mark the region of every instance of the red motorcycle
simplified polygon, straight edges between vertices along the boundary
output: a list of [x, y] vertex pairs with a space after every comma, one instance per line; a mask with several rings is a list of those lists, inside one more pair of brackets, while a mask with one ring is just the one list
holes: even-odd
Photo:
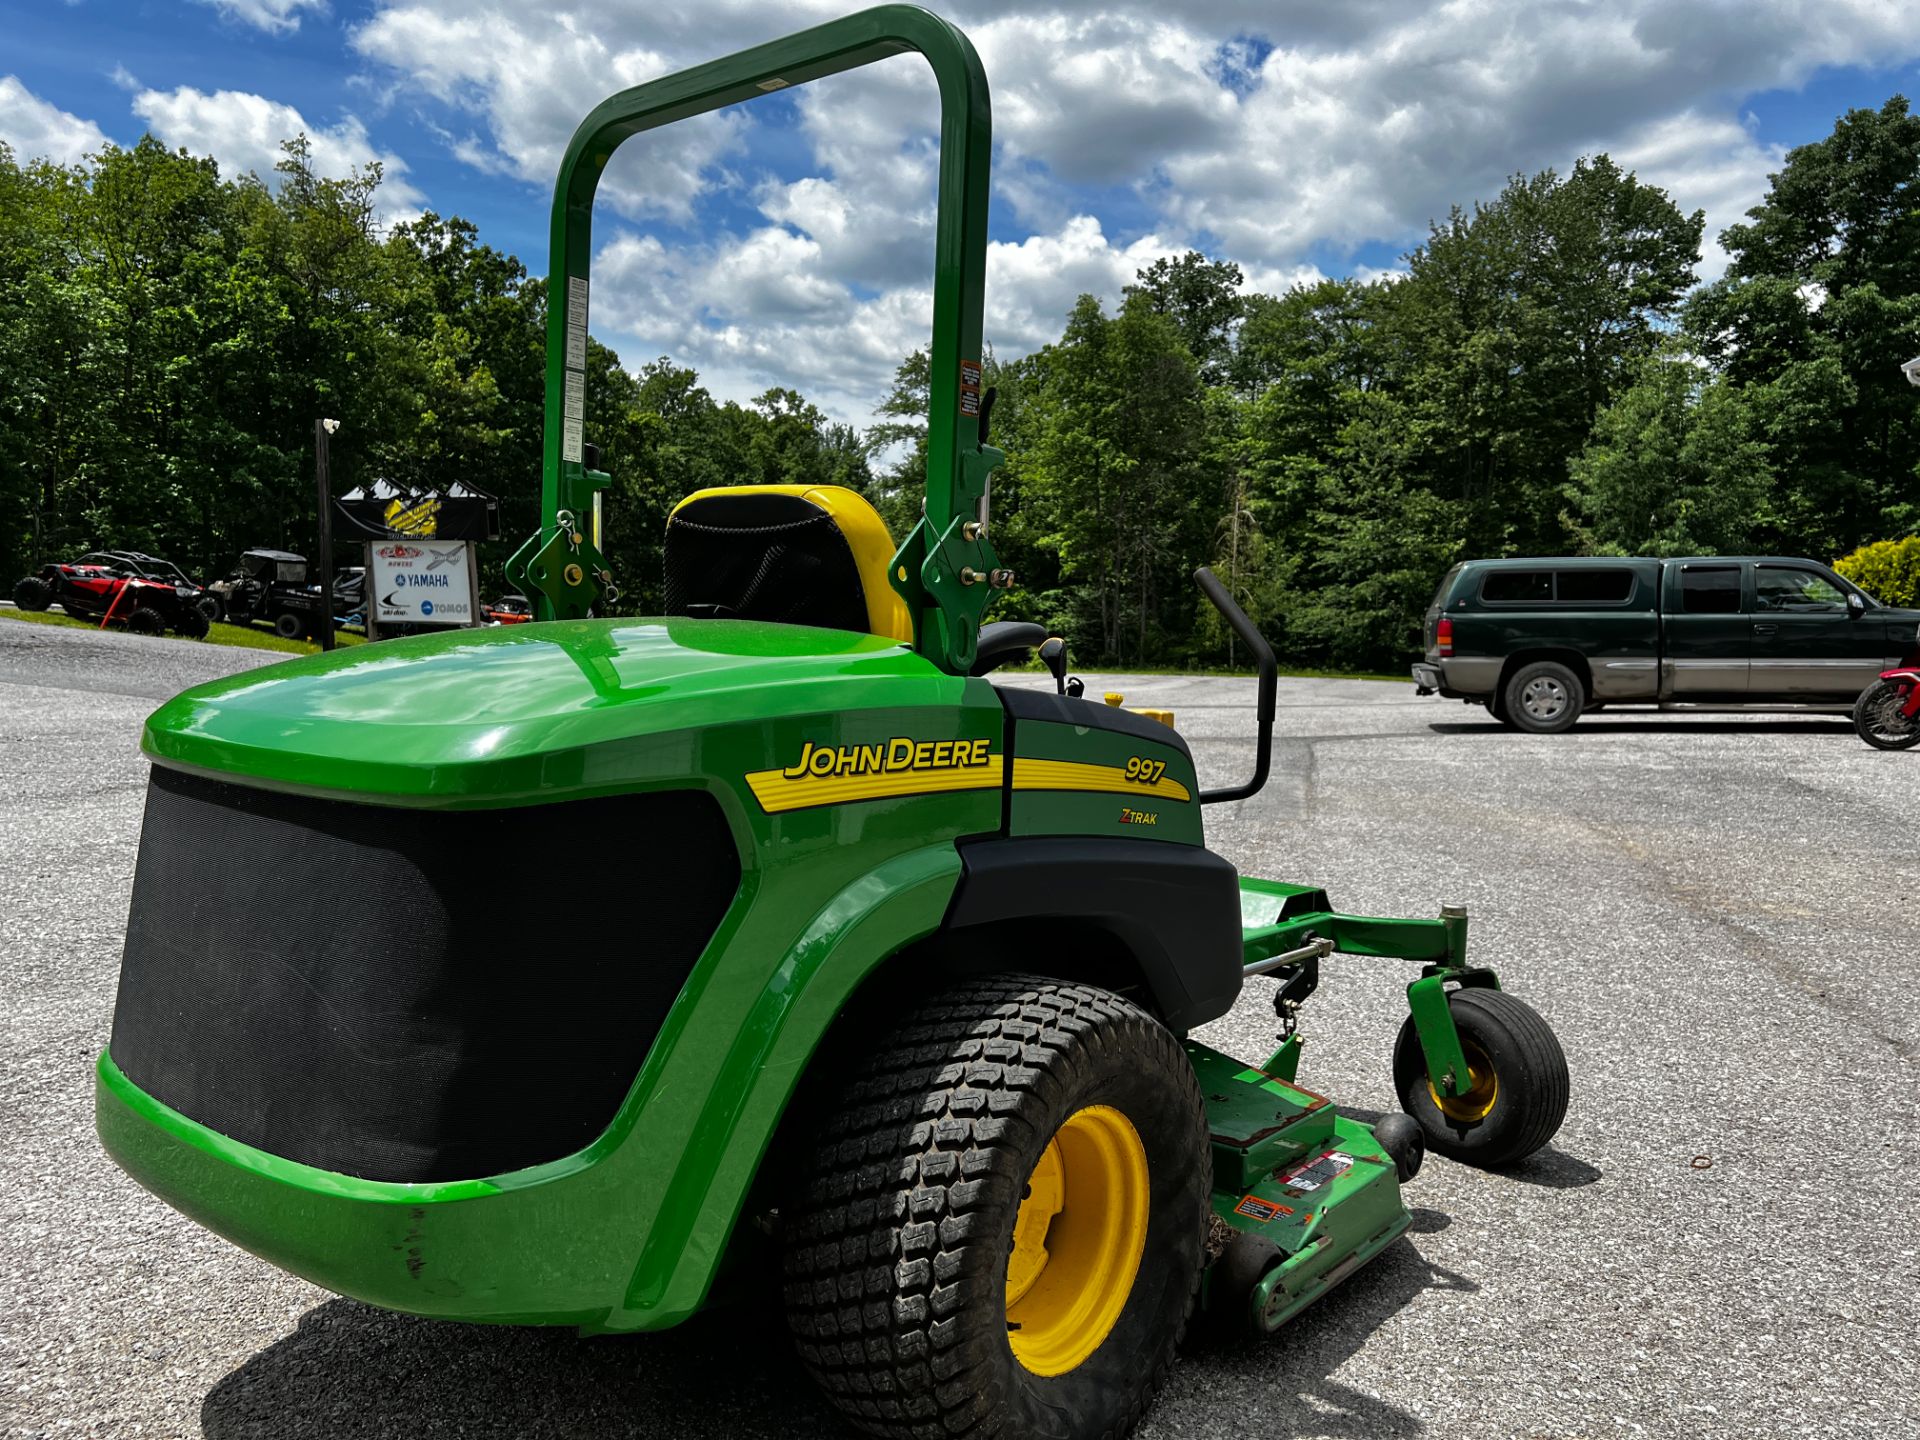
[[1883, 750], [1901, 750], [1920, 745], [1920, 662], [1885, 671], [1859, 698], [1854, 709], [1854, 722], [1857, 733], [1870, 745]]

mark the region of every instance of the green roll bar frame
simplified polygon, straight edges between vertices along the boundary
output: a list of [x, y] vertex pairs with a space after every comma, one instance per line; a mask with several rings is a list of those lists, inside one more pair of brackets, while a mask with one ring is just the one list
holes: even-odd
[[610, 477], [588, 466], [583, 432], [594, 196], [607, 163], [621, 143], [642, 132], [906, 52], [919, 52], [933, 69], [941, 104], [926, 495], [923, 516], [894, 557], [889, 578], [913, 614], [916, 649], [948, 673], [967, 674], [976, 653], [978, 628], [993, 589], [1011, 580], [998, 566], [986, 534], [988, 475], [1005, 457], [980, 440], [982, 321], [991, 148], [990, 92], [982, 65], [968, 38], [948, 22], [919, 7], [890, 3], [623, 91], [599, 104], [574, 133], [558, 173], [551, 222], [541, 530], [508, 561], [508, 577], [532, 597], [540, 619], [580, 618], [612, 588], [612, 577], [585, 520]]

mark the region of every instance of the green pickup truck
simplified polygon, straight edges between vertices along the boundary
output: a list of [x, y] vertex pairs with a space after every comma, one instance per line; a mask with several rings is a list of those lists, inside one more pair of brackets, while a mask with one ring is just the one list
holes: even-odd
[[1464, 562], [1447, 573], [1424, 617], [1424, 659], [1411, 668], [1418, 691], [1480, 704], [1513, 728], [1539, 733], [1563, 732], [1584, 712], [1607, 705], [1848, 706], [1881, 672], [1915, 652], [1920, 611], [1888, 607], [1818, 562], [1791, 557], [1701, 557], [1697, 558], [1529, 558]]

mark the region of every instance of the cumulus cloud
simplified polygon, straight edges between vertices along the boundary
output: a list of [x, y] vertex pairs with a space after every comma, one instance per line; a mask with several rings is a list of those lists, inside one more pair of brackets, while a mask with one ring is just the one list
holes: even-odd
[[64, 165], [78, 163], [88, 153], [97, 151], [109, 143], [106, 135], [92, 121], [70, 114], [32, 94], [14, 75], [0, 76], [0, 140], [11, 147], [19, 164], [42, 158]]
[[390, 224], [417, 217], [426, 197], [408, 181], [406, 162], [374, 145], [360, 119], [349, 114], [332, 127], [310, 124], [296, 108], [250, 93], [224, 90], [208, 93], [183, 85], [171, 91], [143, 90], [132, 99], [133, 112], [166, 144], [215, 158], [228, 176], [251, 172], [271, 183], [284, 141], [304, 133], [308, 137], [313, 166], [320, 175], [340, 177], [374, 161], [382, 165], [384, 178], [375, 199], [381, 221]]
[[327, 9], [326, 0], [196, 0], [201, 4], [215, 8], [227, 17], [270, 33], [281, 34], [297, 30], [301, 22], [301, 13], [308, 10], [323, 15]]
[[[1114, 300], [1139, 267], [1193, 245], [1240, 262], [1253, 289], [1319, 278], [1311, 258], [1414, 243], [1454, 204], [1492, 197], [1508, 178], [1604, 151], [1707, 217], [1706, 277], [1725, 266], [1713, 237], [1761, 197], [1781, 152], [1756, 140], [1739, 111], [1746, 96], [1799, 85], [1825, 66], [1899, 64], [1920, 55], [1920, 6], [1879, 0], [1742, 0], [1735, 22], [1723, 0], [1346, 0], [1110, 1], [1096, 9], [1055, 0], [1005, 0], [966, 22], [994, 86], [996, 234], [989, 263], [989, 336], [1003, 356], [1046, 342], [1079, 292]], [[598, 321], [627, 354], [671, 353], [730, 394], [787, 382], [863, 419], [902, 354], [927, 340], [939, 104], [925, 64], [905, 56], [782, 95], [798, 125], [770, 126], [755, 104], [630, 142], [612, 160], [602, 194], [637, 230], [603, 227]], [[484, 0], [377, 0], [351, 43], [396, 95], [424, 93], [453, 113], [445, 140], [456, 159], [544, 187], [585, 108], [612, 91], [839, 14], [844, 0], [712, 0], [695, 7], [598, 7], [567, 0], [533, 18]]]
[[[629, 17], [614, 17], [605, 35], [567, 12], [511, 13], [489, 7], [456, 5], [388, 5], [354, 33], [353, 45], [362, 56], [392, 68], [435, 99], [475, 117], [488, 133], [485, 141], [471, 135], [456, 143], [456, 156], [480, 168], [550, 185], [570, 137], [590, 106], [605, 95], [659, 76], [675, 67], [661, 50], [621, 38], [620, 29], [647, 30]], [[645, 135], [625, 145], [601, 182], [602, 194], [625, 214], [688, 219], [693, 200], [713, 183], [725, 158], [740, 148], [747, 121], [739, 111], [705, 116], [673, 127], [671, 144], [650, 143]]]

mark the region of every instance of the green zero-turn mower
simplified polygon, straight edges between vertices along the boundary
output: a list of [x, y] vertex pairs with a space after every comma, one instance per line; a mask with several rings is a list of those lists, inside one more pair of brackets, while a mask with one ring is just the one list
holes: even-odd
[[[1545, 1144], [1569, 1100], [1565, 1060], [1545, 1023], [1466, 957], [1466, 915], [1381, 920], [1340, 914], [1318, 887], [1246, 878], [1203, 845], [1202, 806], [1251, 797], [1267, 775], [1275, 685], [1272, 652], [1209, 573], [1198, 583], [1260, 660], [1257, 772], [1246, 784], [1204, 792], [1172, 717], [1082, 698], [1059, 641], [1021, 622], [981, 623], [1002, 571], [986, 523], [990, 449], [979, 369], [990, 140], [987, 80], [965, 36], [922, 9], [888, 5], [616, 94], [589, 115], [567, 150], [554, 196], [542, 528], [509, 566], [544, 623], [410, 639], [288, 662], [187, 691], [146, 722], [151, 778], [110, 1047], [98, 1062], [97, 1126], [110, 1153], [140, 1184], [238, 1245], [326, 1288], [421, 1316], [610, 1331], [658, 1330], [778, 1276], [800, 1360], [852, 1423], [878, 1435], [1113, 1437], [1139, 1418], [1198, 1307], [1223, 1326], [1272, 1331], [1390, 1244], [1410, 1223], [1400, 1192], [1428, 1148], [1470, 1164], [1503, 1165]], [[600, 469], [581, 431], [592, 197], [610, 153], [637, 132], [909, 50], [925, 56], [939, 84], [942, 137], [925, 514], [900, 545], [861, 497], [831, 488], [743, 487], [688, 496], [666, 531], [666, 616], [588, 619], [612, 581], [594, 543]], [[1397, 958], [1419, 966], [1391, 1065], [1404, 1113], [1365, 1125], [1297, 1082], [1296, 1012], [1334, 953]], [[1256, 1067], [1191, 1039], [1256, 980], [1273, 987], [1283, 1043]], [[995, 685], [995, 666], [1038, 651], [1053, 686]]]

